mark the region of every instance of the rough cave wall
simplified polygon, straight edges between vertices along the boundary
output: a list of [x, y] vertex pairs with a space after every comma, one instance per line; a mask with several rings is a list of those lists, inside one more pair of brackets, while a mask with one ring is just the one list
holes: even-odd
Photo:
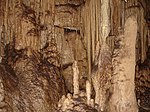
[[136, 49], [136, 77], [135, 79], [136, 93], [138, 105], [140, 107], [139, 110], [142, 111], [149, 111], [150, 109], [150, 103], [147, 103], [150, 101], [150, 97], [149, 93], [150, 89], [150, 83], [149, 78], [150, 80], [149, 73], [150, 75], [149, 69], [150, 71], [149, 64], [149, 58], [150, 40], [149, 42], [150, 37], [149, 30], [150, 32], [149, 25], [149, 13], [150, 11], [148, 5], [149, 7], [150, 3], [148, 0], [145, 0], [145, 2], [143, 1], [139, 2], [140, 8], [139, 6], [138, 15], [139, 15], [138, 22], [139, 23], [138, 26], [139, 29], [138, 30], [137, 40]]
[[57, 48], [56, 40], [55, 36], [54, 19], [54, 12], [55, 4], [53, 0], [37, 1], [32, 0], [28, 1], [15, 0], [9, 1], [11, 0], [2, 0], [0, 3], [1, 10], [0, 11], [0, 15], [1, 37], [0, 35], [1, 45], [0, 43], [1, 50], [0, 54], [2, 58], [1, 63], [1, 71], [0, 75], [1, 79], [1, 112], [18, 112], [22, 111], [22, 112], [26, 111], [30, 112], [33, 111], [48, 112], [56, 111], [57, 107], [57, 103], [63, 94], [65, 94], [65, 86], [63, 78], [59, 71], [61, 71], [60, 66], [60, 57]]
[[79, 71], [80, 79], [79, 77], [80, 85], [81, 89], [85, 89], [85, 83], [87, 71], [87, 55], [86, 51], [85, 42], [83, 41], [83, 37], [81, 33], [82, 20], [81, 17], [81, 7], [83, 4], [83, 0], [71, 0], [67, 1], [60, 0], [56, 0], [55, 3], [56, 12], [55, 17], [55, 23], [54, 21], [55, 29], [55, 33], [57, 40], [58, 45], [57, 43], [58, 50], [60, 54], [61, 59], [61, 63], [62, 73], [65, 79], [67, 87], [69, 91], [69, 92], [73, 93], [73, 80], [72, 82], [73, 76], [72, 65], [75, 60], [77, 61], [79, 69], [80, 73]]
[[[109, 6], [105, 9], [109, 8], [107, 13], [110, 18], [107, 18], [110, 23], [106, 25], [102, 24], [103, 20], [103, 13], [101, 5], [102, 0], [29, 0], [31, 1], [23, 0], [0, 0], [0, 45], [1, 79], [2, 96], [0, 100], [2, 104], [2, 111], [41, 111], [43, 112], [47, 110], [51, 111], [56, 107], [56, 103], [65, 91], [73, 93], [73, 80], [72, 63], [76, 60], [78, 64], [80, 77], [80, 89], [85, 90], [85, 81], [88, 79], [95, 87], [95, 92], [100, 86], [101, 90], [97, 94], [96, 103], [100, 102], [101, 108], [104, 103], [108, 103], [110, 97], [113, 92], [113, 86], [114, 82], [111, 80], [113, 77], [111, 63], [113, 56], [114, 50], [117, 46], [121, 46], [123, 39], [119, 40], [117, 39], [125, 33], [125, 22], [132, 16], [136, 14], [137, 24], [136, 51], [137, 72], [136, 79], [139, 79], [139, 73], [141, 80], [136, 80], [136, 89], [138, 97], [141, 101], [141, 106], [149, 100], [143, 99], [138, 96], [143, 95], [149, 90], [149, 82], [147, 77], [149, 73], [146, 66], [146, 73], [144, 68], [138, 67], [144, 64], [148, 57], [146, 54], [150, 45], [150, 31], [146, 28], [149, 28], [149, 18], [144, 18], [149, 16], [149, 12], [146, 12], [148, 2], [133, 0], [109, 0]], [[109, 29], [107, 33], [110, 33], [105, 35], [102, 28], [107, 26]], [[147, 88], [142, 91], [138, 89], [144, 86]], [[26, 94], [24, 93], [28, 93], [32, 96], [27, 98]], [[50, 106], [49, 102], [53, 100], [54, 101]], [[146, 85], [142, 80], [147, 80]], [[99, 81], [96, 83], [97, 77]], [[42, 95], [38, 95], [39, 91]], [[63, 87], [63, 92], [60, 91]], [[107, 71], [106, 73], [100, 71]], [[143, 79], [141, 77], [145, 74]], [[133, 86], [132, 91], [133, 93], [134, 88]], [[38, 103], [35, 101], [39, 99]], [[36, 106], [40, 108], [35, 109]], [[134, 80], [132, 76], [132, 82]], [[9, 90], [15, 90], [13, 92]], [[149, 98], [148, 94], [146, 98]], [[23, 98], [24, 100], [20, 102]], [[104, 64], [104, 66], [100, 66]]]
[[[81, 6], [84, 1], [82, 0], [42, 0], [32, 0], [28, 1], [24, 0], [0, 0], [0, 39], [1, 43], [0, 44], [1, 78], [2, 90], [1, 99], [2, 107], [1, 111], [38, 111], [45, 112], [49, 111], [51, 112], [56, 110], [56, 105], [61, 96], [67, 91], [73, 93], [73, 84], [72, 80], [73, 76], [72, 69], [72, 65], [75, 60], [77, 61], [80, 72], [80, 88], [85, 90], [85, 85], [87, 70], [87, 57], [85, 45], [83, 41], [83, 37], [81, 35]], [[10, 90], [15, 87], [16, 85], [17, 87], [12, 93]], [[9, 85], [8, 83], [14, 83]]]
[[[103, 22], [102, 17], [102, 13], [101, 9], [98, 8], [98, 5], [101, 4], [100, 1], [88, 0], [90, 1], [86, 1], [84, 10], [85, 10], [83, 17], [84, 17], [84, 38], [87, 44], [88, 62], [88, 71], [89, 69], [88, 77], [89, 81], [92, 76], [98, 76], [94, 82], [92, 86], [96, 85], [95, 89], [96, 88], [103, 88], [103, 91], [99, 93], [101, 94], [108, 89], [108, 90], [110, 94], [106, 95], [106, 94], [102, 95], [101, 101], [100, 99], [101, 103], [105, 101], [104, 96], [109, 98], [107, 100], [111, 97], [113, 97], [112, 94], [119, 94], [117, 91], [117, 86], [114, 86], [114, 80], [117, 80], [117, 83], [123, 83], [119, 86], [127, 84], [126, 81], [119, 81], [119, 80], [114, 73], [116, 73], [114, 69], [119, 67], [119, 63], [115, 64], [114, 59], [115, 61], [115, 53], [114, 51], [120, 46], [122, 46], [121, 49], [125, 49], [123, 48], [124, 44], [126, 46], [125, 48], [129, 47], [129, 51], [131, 48], [136, 55], [132, 55], [132, 59], [129, 57], [127, 57], [133, 61], [132, 68], [132, 72], [128, 73], [126, 73], [126, 75], [133, 74], [130, 76], [132, 76], [130, 80], [132, 86], [130, 91], [133, 96], [133, 100], [131, 102], [133, 101], [133, 107], [131, 110], [130, 106], [130, 104], [125, 107], [117, 107], [117, 110], [113, 109], [113, 111], [126, 111], [125, 108], [130, 111], [135, 111], [137, 110], [136, 105], [135, 96], [134, 92], [137, 87], [137, 85], [136, 84], [136, 88], [134, 83], [135, 73], [135, 68], [136, 62], [140, 61], [142, 63], [146, 58], [146, 53], [148, 49], [149, 43], [149, 34], [148, 25], [146, 19], [146, 18], [148, 14], [147, 7], [145, 3], [145, 1], [129, 0], [125, 1], [115, 0], [110, 1], [110, 14], [111, 12], [110, 19], [111, 21], [109, 37], [108, 35], [107, 40], [107, 44], [108, 44], [113, 55], [112, 54], [112, 59], [113, 65], [112, 70], [113, 73], [109, 81], [109, 73], [104, 75], [104, 78], [100, 71], [98, 72], [101, 68], [101, 72], [104, 68], [103, 67], [96, 69], [99, 61], [101, 61], [96, 58], [101, 55], [103, 50], [102, 45], [103, 45], [102, 38], [102, 26], [101, 22]], [[132, 29], [128, 29], [128, 24], [125, 28], [125, 23], [133, 16], [134, 16], [136, 24], [133, 26], [136, 26]], [[134, 42], [130, 44], [131, 46], [127, 45], [129, 44], [126, 40], [128, 40], [128, 38], [126, 37], [128, 32], [129, 34], [129, 30], [134, 30], [134, 32], [130, 32], [131, 39], [132, 38], [134, 38]], [[124, 64], [120, 70], [117, 70], [119, 76], [121, 69], [122, 69], [123, 72], [128, 71], [131, 69], [127, 67], [126, 68]], [[122, 98], [126, 96], [126, 92], [127, 90], [128, 92], [127, 87], [123, 93], [123, 89], [119, 90], [122, 91]], [[108, 58], [103, 61], [103, 65], [108, 62], [110, 58]], [[144, 80], [148, 80], [147, 76], [148, 76], [149, 72], [145, 73], [147, 74]], [[122, 62], [121, 58], [120, 57], [119, 62], [126, 63], [130, 63], [129, 61], [127, 62]], [[107, 52], [104, 57], [106, 58], [108, 56]], [[123, 36], [119, 39], [120, 35], [125, 35]], [[123, 100], [120, 100], [120, 103], [123, 103]], [[97, 87], [98, 84], [100, 84], [101, 86]], [[145, 99], [145, 104], [148, 100], [150, 99], [146, 100]], [[94, 20], [95, 17], [100, 19], [95, 19]], [[110, 80], [112, 84], [109, 84]], [[148, 92], [146, 89], [145, 93]], [[98, 28], [100, 30], [97, 30], [97, 26]], [[122, 51], [122, 56], [124, 55]], [[120, 88], [125, 88], [123, 86]], [[134, 33], [134, 36], [131, 34]], [[124, 70], [122, 68], [123, 67], [124, 65]], [[124, 79], [126, 79], [130, 78], [129, 77]], [[107, 88], [107, 89], [104, 90], [104, 88]], [[106, 53], [106, 49], [104, 50]], [[95, 71], [97, 71], [96, 75]], [[121, 77], [123, 78], [123, 74]], [[99, 80], [99, 82], [95, 83]], [[101, 82], [103, 83], [101, 84], [99, 83]], [[106, 86], [102, 86], [104, 84]], [[116, 91], [115, 93], [115, 89], [116, 87]], [[136, 82], [138, 83], [137, 79]], [[107, 85], [108, 83], [108, 88], [107, 87]], [[126, 103], [128, 104], [128, 101]], [[127, 109], [129, 107], [130, 109]], [[125, 38], [124, 40], [123, 37]]]

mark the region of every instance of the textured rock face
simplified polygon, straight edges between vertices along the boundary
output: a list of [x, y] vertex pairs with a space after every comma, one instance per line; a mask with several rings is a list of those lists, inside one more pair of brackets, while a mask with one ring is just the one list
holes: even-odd
[[[84, 47], [84, 43], [82, 42], [80, 33], [81, 17], [80, 15], [81, 11], [81, 7], [80, 7], [84, 0], [41, 0], [32, 0], [28, 1], [24, 0], [15, 0], [9, 1], [2, 0], [0, 3], [0, 44], [0, 54], [2, 63], [1, 68], [1, 91], [2, 95], [0, 99], [2, 103], [4, 102], [4, 106], [2, 105], [2, 110], [20, 112], [18, 111], [23, 111], [48, 112], [46, 111], [54, 112], [57, 103], [66, 90], [73, 92], [72, 87], [73, 84], [72, 79], [72, 64], [74, 60], [77, 60], [79, 64], [80, 76], [81, 88], [84, 88], [85, 82], [82, 78], [86, 73], [87, 69], [86, 68], [87, 64], [86, 59], [86, 51]], [[14, 45], [10, 45], [11, 42]], [[62, 74], [64, 77], [63, 79]]]
[[[85, 88], [87, 78], [91, 85], [90, 89], [87, 87], [87, 94], [92, 94], [95, 99], [91, 101], [99, 104], [99, 111], [109, 107], [108, 103], [113, 94], [115, 97], [114, 102], [118, 101], [121, 104], [117, 104], [109, 103], [111, 108], [117, 106], [118, 112], [120, 108], [130, 112], [129, 108], [132, 104], [133, 97], [128, 96], [125, 94], [134, 94], [134, 72], [136, 61], [138, 67], [135, 84], [139, 106], [145, 108], [149, 108], [149, 87], [149, 65], [148, 56], [145, 55], [150, 45], [150, 15], [149, 0], [70, 0], [0, 0], [0, 82], [0, 111], [15, 112], [29, 111], [42, 112], [55, 112], [57, 102], [66, 91], [72, 94], [74, 92], [73, 87], [73, 72], [72, 65], [75, 60], [78, 64], [79, 74], [78, 78], [79, 82], [79, 89], [84, 91], [86, 87]], [[73, 100], [74, 104], [75, 105], [69, 104], [69, 109], [71, 105], [78, 108], [74, 110], [85, 111], [94, 111], [93, 108], [89, 107], [89, 100], [87, 105], [80, 102], [74, 103], [81, 98]], [[131, 16], [135, 16], [137, 23], [136, 25], [131, 22], [125, 27], [125, 24]], [[113, 63], [113, 67], [112, 64], [112, 58], [114, 58]], [[90, 95], [88, 95], [88, 99], [90, 100]], [[131, 52], [126, 55], [127, 51]], [[128, 31], [124, 29], [128, 27]], [[68, 107], [68, 104], [63, 106]], [[118, 49], [120, 46], [122, 50]], [[131, 85], [128, 89], [128, 85]]]
[[83, 42], [83, 38], [81, 35], [81, 18], [80, 14], [81, 12], [81, 8], [80, 4], [84, 2], [79, 0], [69, 1], [65, 1], [57, 0], [59, 1], [55, 1], [56, 9], [56, 13], [54, 25], [55, 25], [55, 31], [57, 44], [58, 52], [60, 53], [61, 57], [61, 59], [62, 73], [65, 79], [66, 85], [69, 92], [73, 93], [73, 81], [72, 83], [73, 74], [72, 65], [75, 59], [78, 63], [78, 65], [80, 73], [79, 79], [80, 81], [80, 87], [83, 89], [85, 85], [85, 81], [84, 78], [86, 77], [87, 71], [87, 57], [85, 45], [87, 43]]
[[150, 111], [150, 93], [149, 95], [150, 91], [150, 47], [147, 52], [147, 59], [142, 63], [137, 63], [136, 72], [136, 77], [135, 81], [136, 87], [136, 92], [138, 103], [139, 106], [141, 111], [143, 111], [141, 110], [148, 112], [146, 111]]
[[[3, 104], [1, 108], [1, 112], [37, 112], [53, 112], [57, 109], [56, 106], [57, 103], [63, 94], [65, 94], [64, 82], [62, 77], [60, 74], [59, 68], [54, 65], [46, 60], [41, 60], [41, 58], [39, 57], [27, 57], [27, 55], [21, 54], [17, 54], [13, 57], [10, 56], [12, 55], [6, 55], [5, 59], [9, 59], [9, 64], [4, 58], [3, 62], [3, 66], [1, 63], [0, 68], [1, 89], [1, 104]], [[6, 49], [9, 50], [13, 50], [11, 49]], [[9, 53], [12, 51], [8, 51]]]

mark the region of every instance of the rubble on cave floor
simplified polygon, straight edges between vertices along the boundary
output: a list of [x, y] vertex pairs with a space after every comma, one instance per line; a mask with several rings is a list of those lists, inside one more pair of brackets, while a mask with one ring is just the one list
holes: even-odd
[[64, 94], [60, 100], [59, 99], [58, 106], [58, 112], [98, 112], [96, 108], [97, 107], [98, 107], [95, 103], [94, 105], [94, 101], [95, 100], [91, 99], [91, 102], [88, 106], [87, 102], [86, 93], [84, 92], [80, 92], [80, 94], [78, 95], [73, 95], [72, 97], [72, 94], [68, 93], [66, 97]]

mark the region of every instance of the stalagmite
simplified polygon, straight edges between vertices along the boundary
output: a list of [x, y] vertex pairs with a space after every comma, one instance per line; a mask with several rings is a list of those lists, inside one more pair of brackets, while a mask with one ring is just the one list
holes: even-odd
[[0, 80], [0, 103], [3, 102], [4, 98], [4, 86], [1, 79]]
[[90, 106], [92, 107], [96, 106], [95, 105], [94, 99], [91, 99], [90, 102]]
[[118, 40], [120, 40], [118, 48], [114, 50], [113, 64], [113, 68], [114, 68], [112, 81], [113, 85], [113, 93], [110, 104], [112, 105], [110, 111], [113, 112], [137, 112], [137, 106], [135, 96], [135, 92], [134, 94], [135, 88], [134, 80], [135, 76], [135, 64], [136, 66], [135, 59], [135, 47], [137, 31], [137, 20], [135, 16], [131, 16], [126, 20], [125, 25], [125, 31], [124, 35], [120, 35], [118, 38]]
[[74, 61], [72, 68], [73, 68], [73, 80], [74, 92], [74, 96], [79, 95], [79, 71], [77, 63], [77, 61]]
[[89, 81], [87, 79], [86, 84], [86, 88], [87, 100], [87, 104], [90, 105], [91, 99], [91, 85]]
[[6, 106], [5, 99], [5, 92], [3, 82], [1, 78], [0, 79], [0, 112], [1, 112], [5, 111], [2, 109]]

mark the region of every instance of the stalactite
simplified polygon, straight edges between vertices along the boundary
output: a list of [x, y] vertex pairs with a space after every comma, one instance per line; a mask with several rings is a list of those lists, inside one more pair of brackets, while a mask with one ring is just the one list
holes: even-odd
[[108, 0], [101, 0], [101, 23], [102, 33], [102, 37], [103, 43], [106, 43], [106, 39], [108, 36], [110, 32], [110, 1]]
[[[88, 60], [88, 80], [91, 81], [90, 77], [91, 73], [91, 29], [90, 22], [91, 21], [87, 20], [91, 18], [90, 15], [91, 17], [90, 12], [85, 13], [88, 14], [85, 16], [87, 16], [85, 24], [87, 24], [87, 30], [86, 28], [87, 33], [86, 31], [87, 35], [86, 33], [87, 39], [87, 50], [88, 56], [87, 54]], [[92, 9], [88, 10], [91, 11], [91, 10]]]
[[85, 28], [84, 33], [84, 37], [86, 40], [85, 42], [87, 43], [86, 48], [87, 46], [88, 62], [88, 78], [89, 82], [91, 79], [91, 75], [92, 63], [94, 63], [95, 58], [96, 54], [97, 56], [96, 51], [97, 53], [96, 49], [96, 45], [99, 45], [96, 43], [101, 43], [102, 38], [101, 40], [100, 21], [101, 23], [100, 18], [100, 12], [101, 14], [100, 9], [101, 11], [100, 6], [100, 1], [98, 0], [88, 0], [90, 1], [86, 1], [84, 11], [84, 24]]
[[98, 69], [96, 73], [93, 73], [92, 80], [96, 94], [95, 99], [95, 103], [99, 105], [99, 110], [104, 112], [105, 108], [106, 95], [106, 90], [109, 89], [109, 79], [111, 75], [111, 52], [109, 47], [106, 41], [109, 36], [110, 30], [110, 1], [108, 0], [107, 1], [101, 0], [101, 18], [100, 16], [101, 22], [101, 27], [100, 25], [101, 35], [102, 41], [100, 45], [101, 45], [100, 50], [99, 48], [98, 63]]
[[140, 7], [138, 11], [139, 11], [138, 14], [138, 18], [139, 16], [138, 23], [139, 23], [138, 26], [139, 24], [138, 29], [140, 33], [141, 43], [141, 62], [142, 62], [146, 59], [146, 55], [145, 44], [144, 39], [145, 41], [146, 36], [144, 36], [144, 32], [145, 22], [144, 15], [144, 11], [143, 7]]
[[124, 30], [125, 20], [125, 2], [123, 1], [121, 1], [121, 15], [120, 13], [121, 17], [121, 26], [122, 30]]
[[110, 0], [110, 26], [111, 32], [110, 30], [110, 35], [114, 35], [114, 31], [113, 26], [114, 28], [114, 22], [113, 24], [114, 20], [113, 18], [114, 10], [113, 2], [114, 1]]
[[8, 7], [8, 0], [6, 0], [5, 5], [5, 12], [4, 17], [5, 15], [4, 19], [5, 33], [4, 42], [5, 46], [7, 42], [6, 42], [8, 37], [8, 33], [7, 35], [8, 31], [8, 19], [9, 21], [8, 16], [8, 12], [9, 14], [8, 10], [9, 12]]
[[111, 23], [112, 29], [110, 30], [113, 30], [113, 34], [114, 36], [118, 35], [118, 30], [120, 26], [120, 0], [111, 0], [112, 5], [111, 8], [112, 6], [111, 11], [112, 9], [111, 13], [113, 21], [113, 23], [112, 21], [113, 25]]
[[[97, 69], [103, 69], [99, 63], [104, 64], [104, 63], [100, 57], [104, 57], [102, 56], [105, 54], [110, 55], [108, 46], [106, 43], [106, 39], [109, 35], [110, 31], [110, 8], [110, 4], [109, 0], [105, 1], [95, 0], [90, 0], [86, 2], [85, 7], [84, 21], [85, 29], [85, 38], [87, 38], [87, 45], [88, 63], [88, 79], [90, 83], [91, 81], [91, 69], [95, 69], [94, 68], [92, 65], [92, 64], [98, 66], [99, 68]], [[103, 78], [103, 75], [107, 77], [108, 74], [100, 74], [103, 72], [92, 75], [93, 80], [92, 83], [94, 83], [94, 87], [96, 92], [96, 95], [95, 102], [101, 106], [100, 102], [104, 102], [104, 99], [102, 98], [106, 97], [102, 95], [105, 95], [98, 90], [104, 88], [99, 86], [99, 83], [102, 83]], [[101, 98], [99, 98], [99, 94], [101, 94]], [[107, 53], [103, 53], [105, 52], [105, 49]], [[107, 56], [103, 56], [105, 57], [107, 57]], [[109, 60], [110, 62], [109, 58], [107, 61]], [[109, 55], [108, 57], [110, 58]], [[93, 72], [92, 74], [94, 74]], [[99, 78], [100, 77], [102, 78]]]
[[150, 30], [148, 30], [148, 46], [150, 46]]
[[91, 8], [90, 13], [91, 14], [90, 17], [91, 22], [90, 25], [91, 30], [90, 28], [91, 32], [91, 52], [92, 50], [91, 55], [92, 53], [91, 59], [92, 63], [94, 61], [95, 53], [95, 38], [96, 34], [95, 33], [96, 28], [95, 25], [96, 27], [95, 14], [95, 4], [96, 6], [95, 1], [91, 1], [90, 5], [90, 7], [91, 5], [90, 10]]
[[0, 50], [1, 49], [0, 53], [2, 57], [3, 55], [4, 57], [4, 53], [5, 41], [5, 27], [6, 26], [2, 25], [1, 30], [1, 44], [0, 42], [1, 46]]

